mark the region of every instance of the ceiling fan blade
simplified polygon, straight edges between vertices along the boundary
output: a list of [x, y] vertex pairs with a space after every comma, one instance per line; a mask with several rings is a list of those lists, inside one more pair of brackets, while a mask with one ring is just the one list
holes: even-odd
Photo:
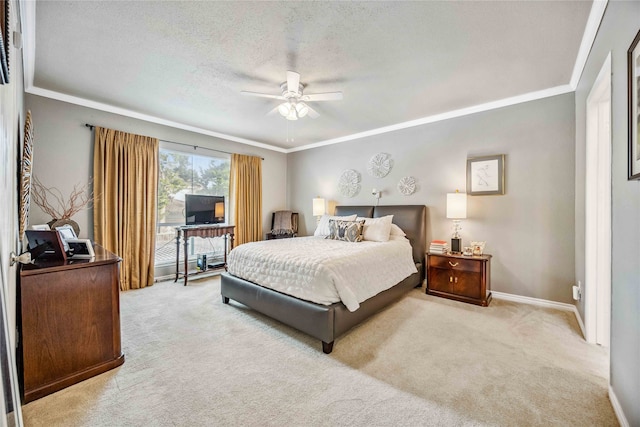
[[318, 117], [319, 117], [319, 113], [307, 105], [308, 111], [308, 116], [314, 119]]
[[292, 71], [287, 71], [287, 90], [290, 92], [297, 93], [299, 89], [300, 78], [300, 74], [296, 72]]
[[329, 93], [321, 93], [305, 95], [301, 98], [304, 101], [321, 101], [342, 100], [343, 96], [342, 92], [331, 92]]
[[275, 99], [281, 100], [285, 100], [284, 96], [278, 95], [274, 95], [261, 93], [245, 91], [243, 91], [239, 92], [243, 95], [253, 96], [260, 97]]
[[279, 106], [277, 106], [271, 110], [267, 113], [266, 112], [265, 116], [271, 116], [277, 113], [278, 113]]

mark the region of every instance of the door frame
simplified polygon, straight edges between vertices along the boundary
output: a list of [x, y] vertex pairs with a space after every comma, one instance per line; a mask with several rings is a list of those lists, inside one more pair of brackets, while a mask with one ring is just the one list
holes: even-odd
[[586, 341], [610, 347], [611, 302], [611, 188], [612, 184], [611, 171], [612, 154], [611, 131], [611, 52], [609, 52], [588, 96], [586, 104], [586, 157], [585, 180], [585, 323]]

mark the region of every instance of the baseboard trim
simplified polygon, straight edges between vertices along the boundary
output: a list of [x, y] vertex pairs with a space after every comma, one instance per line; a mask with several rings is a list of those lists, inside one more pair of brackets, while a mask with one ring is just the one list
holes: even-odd
[[612, 388], [610, 383], [608, 389], [609, 398], [612, 404], [614, 411], [619, 422], [622, 427], [629, 427], [630, 425], [624, 413], [615, 393]]
[[579, 325], [583, 338], [586, 338], [586, 332], [584, 323], [575, 305], [536, 298], [494, 291], [492, 290], [493, 298], [509, 301], [533, 305], [565, 311], [569, 311], [573, 312]]
[[492, 290], [493, 297], [504, 300], [528, 304], [535, 305], [548, 308], [553, 308], [565, 311], [572, 311], [576, 307], [571, 304], [563, 303], [547, 300], [535, 298], [500, 292], [494, 291]]

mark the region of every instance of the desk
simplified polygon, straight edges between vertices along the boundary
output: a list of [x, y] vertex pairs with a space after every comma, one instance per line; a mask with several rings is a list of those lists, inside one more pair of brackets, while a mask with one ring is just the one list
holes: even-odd
[[121, 348], [118, 269], [121, 259], [94, 243], [95, 258], [90, 259], [55, 261], [40, 261], [22, 266], [17, 289], [18, 363], [23, 403], [29, 402], [119, 366], [125, 361]]
[[233, 249], [234, 241], [234, 232], [235, 226], [229, 225], [199, 225], [197, 226], [184, 226], [176, 227], [176, 270], [174, 282], [177, 282], [180, 275], [179, 267], [180, 241], [182, 237], [184, 248], [184, 270], [182, 274], [184, 277], [184, 286], [187, 285], [189, 275], [199, 274], [201, 272], [193, 272], [189, 273], [188, 266], [188, 245], [189, 237], [216, 238], [223, 237], [225, 241], [224, 246], [224, 264], [223, 266], [226, 270], [227, 256], [228, 252]]

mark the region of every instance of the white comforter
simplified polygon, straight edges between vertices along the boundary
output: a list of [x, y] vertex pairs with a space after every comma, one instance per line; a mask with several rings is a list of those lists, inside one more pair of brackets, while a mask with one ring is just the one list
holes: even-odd
[[235, 248], [230, 252], [228, 260], [228, 272], [244, 279], [298, 298], [325, 305], [341, 301], [351, 311], [358, 309], [361, 302], [391, 287], [417, 271], [412, 258], [412, 249], [407, 239], [378, 242], [367, 241], [352, 243], [327, 239], [319, 236], [262, 241], [244, 244]]

